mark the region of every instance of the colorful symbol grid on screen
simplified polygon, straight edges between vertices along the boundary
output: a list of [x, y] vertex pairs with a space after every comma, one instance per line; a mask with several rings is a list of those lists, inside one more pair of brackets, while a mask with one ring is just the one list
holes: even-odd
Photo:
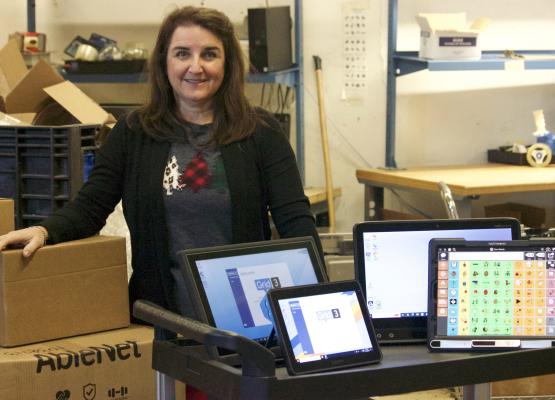
[[521, 336], [536, 336], [555, 335], [555, 262], [542, 259], [533, 259], [529, 260], [489, 260], [485, 261], [463, 260], [438, 261], [438, 282], [437, 297], [438, 317], [447, 319], [447, 336], [469, 335], [494, 336], [514, 335]]

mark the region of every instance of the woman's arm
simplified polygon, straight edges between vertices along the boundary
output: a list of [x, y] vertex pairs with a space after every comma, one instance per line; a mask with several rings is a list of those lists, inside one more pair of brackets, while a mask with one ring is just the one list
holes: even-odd
[[314, 238], [322, 256], [323, 256], [321, 245], [308, 199], [305, 194], [293, 151], [278, 122], [271, 116], [264, 117], [268, 123], [268, 127], [261, 127], [254, 138], [259, 154], [259, 162], [261, 166], [263, 184], [266, 189], [267, 200], [273, 220], [280, 237], [289, 237], [310, 236]]

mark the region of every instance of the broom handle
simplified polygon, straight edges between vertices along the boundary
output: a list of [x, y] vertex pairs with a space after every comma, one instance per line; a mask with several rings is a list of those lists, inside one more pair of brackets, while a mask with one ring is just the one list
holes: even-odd
[[329, 153], [328, 138], [327, 131], [326, 118], [323, 97], [322, 68], [322, 62], [320, 56], [313, 56], [315, 67], [317, 86], [319, 113], [322, 146], [323, 150], [326, 185], [327, 202], [328, 206], [329, 224], [330, 232], [335, 232], [335, 217], [334, 200], [332, 179], [331, 172], [331, 165]]

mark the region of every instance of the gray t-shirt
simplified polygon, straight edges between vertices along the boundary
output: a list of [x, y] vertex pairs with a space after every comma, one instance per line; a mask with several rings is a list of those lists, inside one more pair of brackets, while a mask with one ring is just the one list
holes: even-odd
[[171, 271], [174, 278], [175, 294], [180, 313], [185, 316], [193, 315], [191, 306], [176, 256], [177, 252], [183, 250], [227, 244], [232, 242], [231, 205], [228, 185], [220, 150], [215, 146], [205, 147], [211, 136], [211, 125], [198, 125], [190, 124], [191, 133], [185, 142], [174, 142], [171, 147], [166, 168], [164, 173], [163, 188], [165, 211], [168, 230], [170, 254], [173, 266]]

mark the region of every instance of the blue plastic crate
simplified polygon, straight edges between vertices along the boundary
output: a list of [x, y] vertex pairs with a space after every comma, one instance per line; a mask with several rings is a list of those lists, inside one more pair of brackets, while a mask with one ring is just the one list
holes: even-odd
[[77, 194], [83, 183], [87, 180], [93, 165], [97, 148], [96, 137], [99, 125], [71, 125], [58, 127], [28, 126], [0, 127], [0, 197], [6, 197], [15, 199], [16, 219], [16, 227], [20, 228], [36, 223], [61, 207]]

